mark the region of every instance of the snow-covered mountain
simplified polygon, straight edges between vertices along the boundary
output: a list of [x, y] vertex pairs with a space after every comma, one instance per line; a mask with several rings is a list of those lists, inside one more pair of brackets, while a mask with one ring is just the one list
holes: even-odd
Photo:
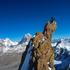
[[70, 44], [70, 39], [61, 39], [61, 40], [54, 42], [52, 42], [52, 46], [55, 47], [53, 46], [60, 48], [67, 49], [67, 51], [70, 51], [70, 46], [69, 48]]
[[17, 45], [18, 43], [19, 42], [14, 42], [8, 38], [4, 38], [6, 39], [0, 39], [0, 46], [3, 46], [1, 45], [6, 46]]
[[[55, 64], [56, 70], [70, 70], [69, 66], [70, 68], [70, 39], [61, 39], [59, 40], [58, 40], [54, 42], [52, 42], [52, 45], [55, 51], [55, 62], [56, 60]], [[60, 62], [61, 62], [61, 63], [60, 64]]]
[[25, 35], [18, 44], [23, 44], [28, 45], [28, 43], [32, 37], [33, 36], [29, 33], [25, 34]]
[[63, 53], [67, 51], [69, 54], [70, 52], [70, 39], [60, 39], [59, 41], [53, 42], [52, 43], [53, 48], [54, 46], [55, 52], [55, 53], [60, 54], [62, 50]]
[[32, 37], [31, 34], [28, 33], [26, 34], [25, 35], [21, 40], [20, 42], [15, 42], [11, 40], [8, 38], [4, 39], [0, 39], [0, 54], [4, 53], [8, 53], [17, 52], [17, 53], [25, 51], [26, 47], [27, 46], [29, 41]]
[[18, 42], [10, 40], [9, 38], [4, 38], [6, 39], [0, 39], [0, 54], [5, 53], [12, 48], [12, 46], [19, 44], [18, 43]]

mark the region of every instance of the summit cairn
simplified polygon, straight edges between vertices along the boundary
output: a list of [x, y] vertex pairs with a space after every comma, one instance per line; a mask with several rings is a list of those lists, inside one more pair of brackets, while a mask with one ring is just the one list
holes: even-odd
[[52, 34], [56, 29], [56, 22], [54, 17], [53, 16], [49, 22], [48, 20], [48, 24], [47, 22], [44, 28], [44, 31], [42, 32], [38, 32], [36, 33], [34, 38], [32, 38], [32, 43], [33, 49], [32, 58], [34, 70], [51, 70], [49, 69], [54, 70], [55, 70], [54, 65], [54, 50], [51, 45], [51, 42]]

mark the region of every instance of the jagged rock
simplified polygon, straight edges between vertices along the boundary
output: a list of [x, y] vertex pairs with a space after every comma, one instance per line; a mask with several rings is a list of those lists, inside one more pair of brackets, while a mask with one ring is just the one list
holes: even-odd
[[55, 31], [56, 27], [56, 23], [54, 19], [50, 19], [52, 20], [46, 24], [44, 28], [44, 31], [42, 32], [37, 32], [35, 35], [35, 37], [31, 38], [25, 52], [24, 51], [23, 62], [22, 60], [23, 64], [24, 65], [22, 65], [18, 68], [21, 70], [47, 70], [52, 69], [50, 70], [55, 70], [54, 65], [54, 51], [51, 45], [51, 41], [52, 33]]
[[32, 43], [33, 49], [33, 55], [32, 56], [33, 60], [32, 58], [33, 62], [34, 68], [36, 70], [49, 70], [50, 67], [52, 69], [50, 70], [55, 70], [54, 65], [54, 51], [52, 47], [51, 46], [51, 40], [52, 32], [54, 32], [56, 28], [56, 23], [54, 19], [51, 19], [53, 20], [49, 22], [45, 25], [43, 33], [41, 32], [37, 32], [35, 36], [32, 40], [33, 45]]

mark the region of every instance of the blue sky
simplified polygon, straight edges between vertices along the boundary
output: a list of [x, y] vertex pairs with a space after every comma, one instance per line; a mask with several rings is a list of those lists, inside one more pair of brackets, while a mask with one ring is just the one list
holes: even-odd
[[42, 32], [43, 30], [43, 28], [45, 24], [51, 17], [51, 16], [55, 16], [56, 17], [57, 25], [57, 29], [53, 35], [53, 38], [61, 38], [70, 37], [70, 1], [68, 0], [0, 0], [0, 38], [4, 38], [8, 37], [12, 39], [13, 40], [21, 40], [22, 37], [27, 33], [35, 34], [37, 32]]

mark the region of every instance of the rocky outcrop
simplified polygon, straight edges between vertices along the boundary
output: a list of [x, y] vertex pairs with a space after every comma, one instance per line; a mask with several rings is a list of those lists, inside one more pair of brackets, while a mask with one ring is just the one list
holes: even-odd
[[22, 61], [22, 63], [19, 68], [19, 70], [47, 70], [52, 69], [50, 70], [55, 70], [54, 65], [54, 51], [51, 45], [52, 32], [53, 33], [55, 31], [56, 27], [56, 23], [53, 17], [50, 22], [49, 20], [48, 24], [47, 22], [44, 28], [44, 31], [42, 32], [37, 32], [35, 35], [35, 37], [31, 38], [27, 47], [26, 46], [26, 50], [23, 55], [22, 59], [21, 63]]
[[53, 21], [48, 22], [45, 26], [43, 33], [41, 32], [37, 32], [35, 36], [32, 40], [33, 52], [32, 57], [34, 68], [36, 70], [49, 70], [50, 67], [52, 69], [50, 70], [55, 70], [54, 65], [54, 61], [53, 63], [54, 59], [54, 51], [52, 47], [51, 46], [51, 41], [52, 33], [55, 31], [56, 27], [56, 23], [54, 19], [51, 20]]

